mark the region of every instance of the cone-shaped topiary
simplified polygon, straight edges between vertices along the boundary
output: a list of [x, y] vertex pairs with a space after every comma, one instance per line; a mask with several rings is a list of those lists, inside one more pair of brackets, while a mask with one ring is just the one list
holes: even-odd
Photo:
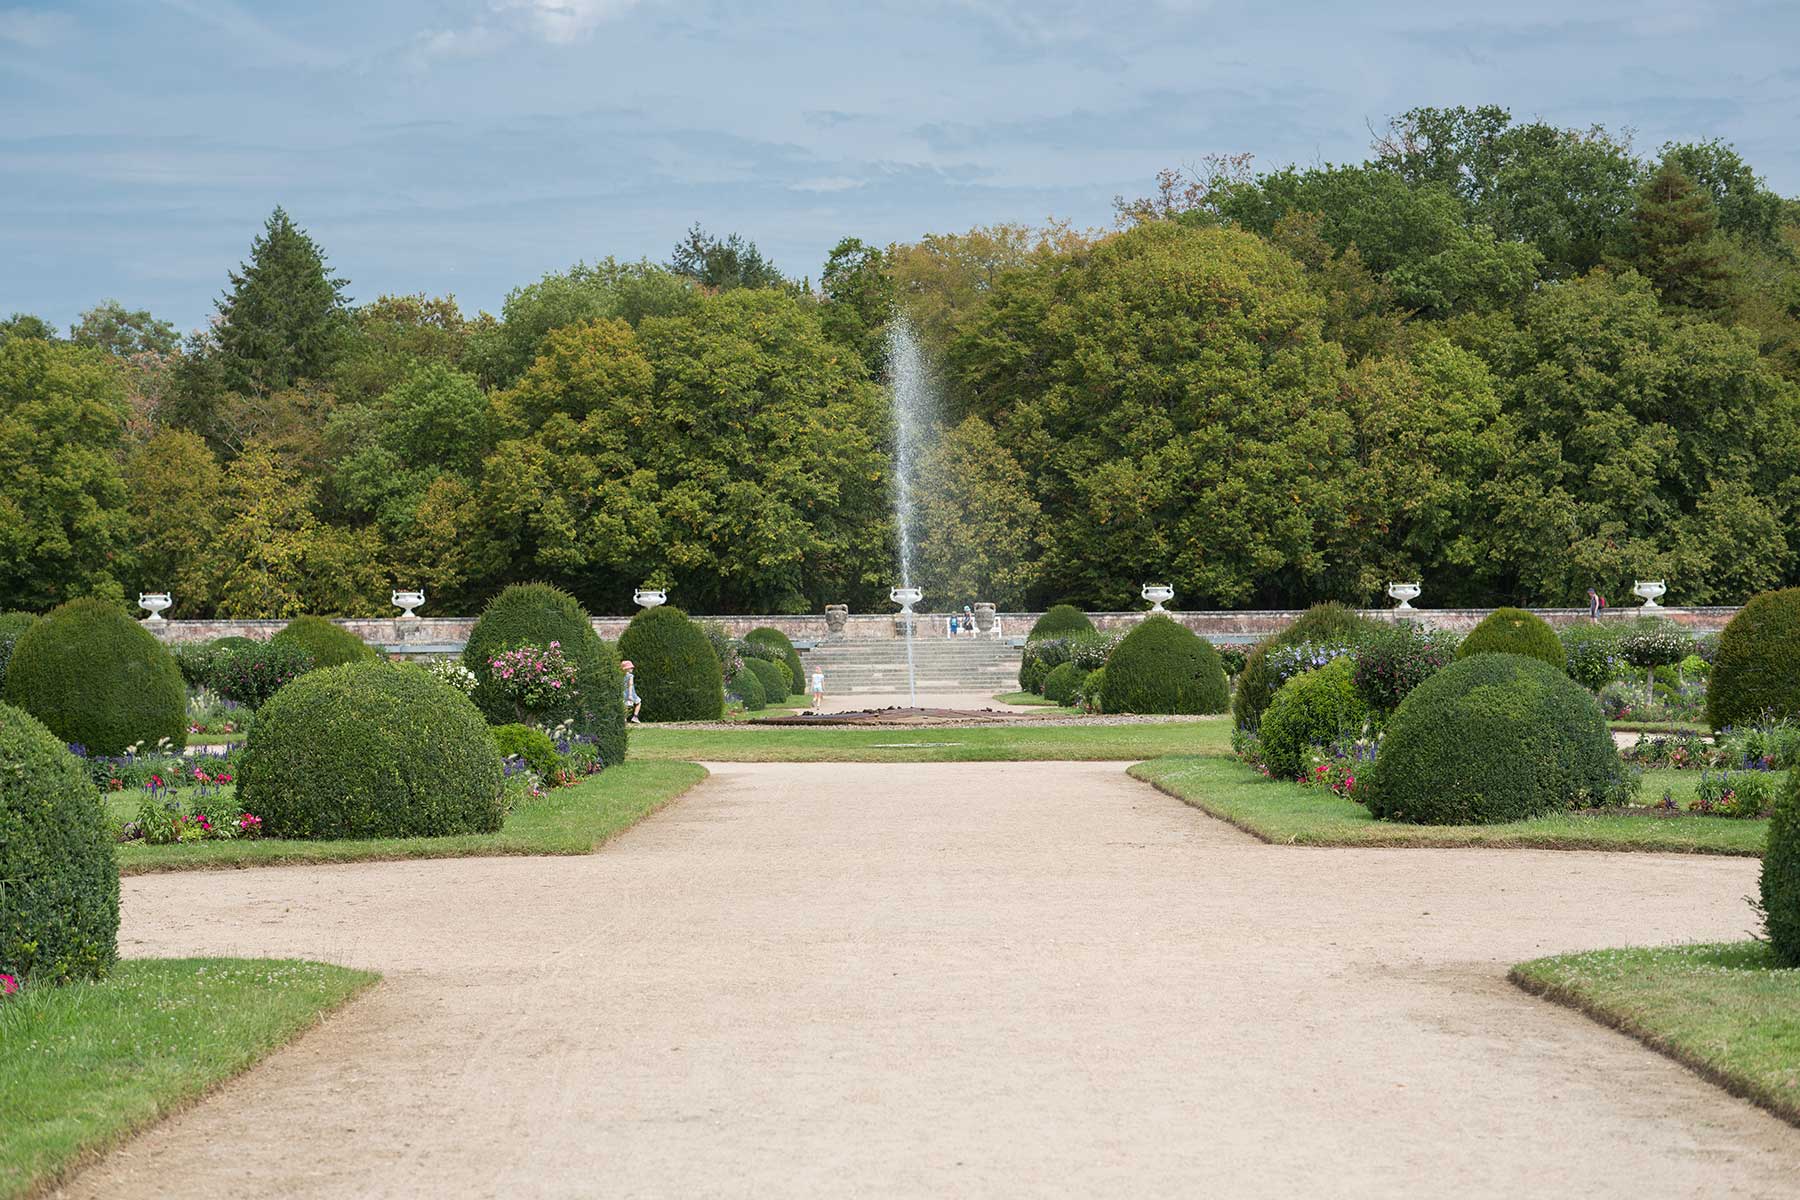
[[721, 668], [702, 630], [680, 609], [665, 605], [641, 611], [630, 623], [618, 643], [621, 656], [634, 662], [637, 691], [643, 700], [642, 721], [719, 720], [723, 711], [723, 685]]
[[0, 615], [0, 694], [3, 694], [6, 671], [17, 639], [28, 628], [40, 619], [34, 614], [22, 612], [7, 612]]
[[316, 666], [321, 668], [368, 660], [380, 657], [375, 650], [350, 631], [323, 617], [307, 615], [295, 618], [271, 639], [294, 642], [304, 647], [312, 656]]
[[744, 661], [744, 668], [756, 676], [764, 692], [765, 703], [784, 704], [791, 693], [786, 666], [781, 663], [747, 657]]
[[1154, 614], [1146, 618], [1119, 643], [1107, 662], [1102, 702], [1106, 713], [1167, 714], [1199, 714], [1224, 712], [1229, 702], [1228, 685], [1217, 655], [1209, 643], [1169, 617]]
[[[800, 657], [789, 638], [781, 631], [772, 627], [757, 627], [744, 636], [746, 641], [759, 642], [779, 651], [780, 660], [786, 667], [790, 676], [789, 694], [798, 694], [805, 676]], [[769, 695], [769, 701], [777, 703], [786, 698]]]
[[757, 671], [749, 667], [749, 663], [758, 660], [744, 659], [738, 671], [729, 682], [727, 686], [729, 694], [741, 701], [747, 711], [760, 711], [767, 706], [767, 692]]
[[1095, 628], [1088, 616], [1080, 609], [1068, 604], [1059, 604], [1051, 607], [1036, 621], [1026, 637], [1028, 641], [1044, 637], [1058, 637], [1074, 633], [1093, 632]]
[[19, 708], [0, 703], [0, 827], [0, 972], [43, 984], [104, 977], [116, 961], [120, 887], [113, 839], [102, 800], [87, 772], [51, 730]]
[[1365, 617], [1337, 602], [1323, 602], [1313, 606], [1284, 629], [1258, 643], [1246, 657], [1244, 665], [1237, 675], [1237, 686], [1230, 705], [1235, 725], [1246, 730], [1257, 730], [1264, 711], [1285, 679], [1269, 660], [1270, 652], [1281, 648], [1309, 643], [1318, 646], [1357, 646], [1384, 631], [1385, 624]]
[[545, 647], [556, 641], [563, 655], [577, 667], [576, 693], [565, 709], [543, 714], [547, 722], [572, 721], [577, 731], [596, 737], [601, 764], [609, 766], [625, 761], [627, 746], [622, 677], [616, 647], [597, 636], [587, 613], [572, 595], [548, 584], [528, 583], [507, 586], [489, 603], [472, 628], [463, 655], [464, 664], [478, 679], [472, 699], [492, 724], [507, 724], [518, 719], [512, 702], [493, 685], [490, 663], [501, 652], [526, 645]]
[[1484, 824], [1520, 820], [1564, 809], [1613, 803], [1628, 795], [1628, 786], [1603, 714], [1594, 696], [1559, 670], [1535, 657], [1499, 653], [1475, 655], [1452, 664], [1411, 690], [1389, 721], [1375, 762], [1356, 793], [1377, 817], [1420, 824]]
[[1043, 697], [1059, 705], [1070, 705], [1073, 696], [1084, 684], [1088, 672], [1073, 662], [1064, 662], [1050, 670], [1043, 680]]
[[1359, 734], [1370, 712], [1354, 685], [1354, 659], [1346, 654], [1323, 666], [1288, 679], [1278, 690], [1263, 714], [1259, 729], [1266, 765], [1276, 778], [1292, 779], [1298, 777], [1306, 766], [1306, 758], [1313, 748], [1326, 746], [1342, 736]]
[[165, 737], [178, 749], [186, 742], [186, 689], [173, 655], [121, 609], [98, 599], [83, 599], [67, 602], [27, 629], [18, 639], [7, 672], [5, 699], [35, 716], [66, 742], [82, 745], [91, 754], [117, 755], [133, 744], [153, 745]]
[[1566, 671], [1566, 652], [1554, 629], [1543, 619], [1523, 609], [1503, 607], [1497, 609], [1470, 631], [1457, 649], [1458, 660], [1484, 654], [1517, 654], [1536, 658], [1561, 671]]
[[375, 660], [311, 672], [278, 691], [260, 708], [246, 743], [238, 774], [238, 803], [261, 818], [265, 836], [320, 839], [437, 836], [498, 830], [502, 822], [500, 752], [483, 716], [469, 699], [422, 673]]
[[1760, 877], [1760, 904], [1769, 940], [1777, 955], [1789, 966], [1800, 967], [1800, 767], [1789, 772], [1785, 785], [1776, 802], [1769, 829]]
[[1714, 730], [1755, 723], [1767, 716], [1777, 718], [1800, 716], [1800, 587], [1761, 593], [1749, 600], [1721, 633], [1708, 686], [1707, 717]]

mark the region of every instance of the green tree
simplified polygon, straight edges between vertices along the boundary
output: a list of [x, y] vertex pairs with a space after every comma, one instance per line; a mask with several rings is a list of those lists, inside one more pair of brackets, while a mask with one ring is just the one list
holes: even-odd
[[1017, 223], [978, 226], [963, 234], [929, 234], [914, 243], [890, 246], [885, 254], [899, 307], [904, 310], [930, 355], [939, 356], [965, 324], [977, 317], [995, 284], [1006, 272], [1035, 263], [1049, 263], [1088, 244], [1088, 239], [1063, 224], [1051, 223], [1041, 229]]
[[554, 330], [594, 320], [615, 318], [635, 327], [646, 316], [674, 316], [689, 311], [697, 296], [692, 281], [650, 262], [621, 263], [609, 257], [591, 266], [579, 262], [565, 272], [548, 274], [535, 283], [511, 291], [504, 302], [501, 322], [471, 336], [468, 369], [489, 387], [510, 387], [540, 354], [544, 338]]
[[55, 328], [48, 322], [32, 314], [14, 312], [11, 316], [0, 321], [0, 346], [11, 340], [29, 340], [52, 341], [58, 340]]
[[1632, 219], [1626, 261], [1652, 282], [1667, 305], [1704, 311], [1721, 310], [1730, 298], [1731, 281], [1726, 262], [1726, 248], [1716, 234], [1717, 217], [1711, 199], [1672, 160], [1666, 160], [1643, 185]]
[[918, 548], [920, 585], [939, 606], [990, 600], [1004, 609], [1025, 609], [1037, 579], [1035, 560], [1041, 511], [1025, 473], [985, 421], [974, 415], [942, 433], [922, 464], [918, 484]]
[[348, 281], [331, 275], [322, 250], [277, 206], [252, 244], [250, 259], [230, 275], [231, 288], [218, 302], [217, 345], [225, 387], [243, 393], [266, 394], [305, 380], [325, 379], [344, 344], [348, 321], [344, 291]]
[[490, 401], [471, 378], [440, 362], [420, 364], [374, 402], [334, 411], [325, 430], [326, 453], [332, 461], [330, 476], [333, 493], [342, 511], [356, 521], [375, 521], [390, 538], [403, 538], [410, 529], [425, 491], [442, 475], [453, 474], [471, 483], [479, 477], [480, 464], [493, 439]]
[[136, 579], [141, 591], [171, 591], [180, 616], [210, 613], [214, 598], [211, 550], [225, 515], [226, 499], [223, 472], [205, 441], [188, 431], [164, 429], [136, 449], [125, 462], [130, 537], [137, 566]]
[[430, 363], [457, 369], [467, 355], [470, 339], [493, 318], [469, 320], [463, 316], [453, 296], [431, 297], [421, 294], [398, 296], [385, 295], [352, 310], [344, 349], [333, 370], [332, 384], [342, 403], [354, 403], [373, 399], [398, 384], [409, 374]]
[[318, 525], [311, 508], [312, 485], [283, 463], [269, 444], [254, 441], [228, 466], [224, 480], [230, 516], [222, 523], [209, 565], [217, 596], [216, 613], [223, 617], [276, 618], [298, 616], [306, 611], [306, 558]]
[[873, 371], [879, 369], [885, 362], [882, 343], [895, 301], [895, 283], [883, 250], [848, 236], [835, 245], [825, 264], [820, 281], [825, 300], [821, 313], [821, 326], [828, 337], [856, 351]]
[[1756, 246], [1777, 247], [1783, 223], [1791, 223], [1792, 218], [1784, 219], [1782, 198], [1768, 188], [1730, 144], [1715, 139], [1697, 143], [1665, 143], [1661, 150], [1661, 163], [1675, 166], [1709, 195], [1717, 212], [1720, 231]]
[[71, 327], [70, 340], [79, 345], [91, 346], [121, 357], [144, 353], [166, 356], [174, 354], [180, 346], [180, 337], [173, 324], [156, 318], [147, 310], [128, 310], [116, 300], [108, 299], [81, 314], [77, 322]]
[[773, 262], [764, 257], [754, 243], [734, 232], [722, 240], [709, 234], [696, 222], [673, 249], [668, 266], [671, 271], [711, 290], [723, 291], [741, 287], [754, 288], [780, 288], [789, 283]]

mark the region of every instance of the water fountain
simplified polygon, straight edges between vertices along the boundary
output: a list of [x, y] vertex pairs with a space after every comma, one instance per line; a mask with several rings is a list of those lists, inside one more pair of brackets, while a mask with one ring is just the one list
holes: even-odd
[[931, 424], [932, 399], [926, 363], [914, 331], [904, 316], [896, 314], [889, 326], [888, 341], [890, 392], [894, 430], [894, 486], [895, 516], [900, 555], [901, 586], [891, 590], [891, 599], [903, 608], [897, 619], [906, 642], [909, 692], [912, 707], [917, 707], [912, 605], [918, 603], [923, 593], [913, 583], [912, 570], [914, 508], [913, 496], [923, 445]]

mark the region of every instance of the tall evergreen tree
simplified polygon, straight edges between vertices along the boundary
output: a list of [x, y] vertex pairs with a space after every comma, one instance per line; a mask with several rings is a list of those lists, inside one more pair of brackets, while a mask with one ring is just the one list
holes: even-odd
[[263, 235], [254, 240], [249, 261], [230, 275], [232, 287], [216, 304], [221, 319], [217, 331], [220, 362], [227, 387], [238, 392], [264, 394], [290, 386], [298, 380], [323, 378], [340, 351], [347, 326], [346, 279], [331, 277], [325, 256], [314, 241], [278, 206], [267, 220]]
[[1716, 236], [1717, 214], [1711, 198], [1672, 160], [1666, 160], [1642, 187], [1632, 219], [1630, 263], [1653, 282], [1666, 305], [1701, 310], [1717, 310], [1728, 302], [1730, 277], [1725, 258], [1725, 248]]

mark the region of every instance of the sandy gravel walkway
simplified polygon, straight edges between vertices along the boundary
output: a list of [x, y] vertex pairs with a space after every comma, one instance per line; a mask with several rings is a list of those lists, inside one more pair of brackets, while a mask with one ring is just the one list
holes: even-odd
[[1742, 936], [1756, 863], [1729, 859], [1504, 851], [1312, 850], [1263, 846], [1126, 777], [1118, 764], [725, 765], [699, 790], [590, 858], [465, 860], [133, 877], [125, 882], [126, 953], [298, 954], [384, 970], [385, 984], [269, 1062], [73, 1181], [74, 1196], [1385, 1196], [1787, 1196], [1800, 1178], [1800, 1134], [1634, 1043], [1504, 983], [1506, 964], [1542, 953], [1612, 944]]

